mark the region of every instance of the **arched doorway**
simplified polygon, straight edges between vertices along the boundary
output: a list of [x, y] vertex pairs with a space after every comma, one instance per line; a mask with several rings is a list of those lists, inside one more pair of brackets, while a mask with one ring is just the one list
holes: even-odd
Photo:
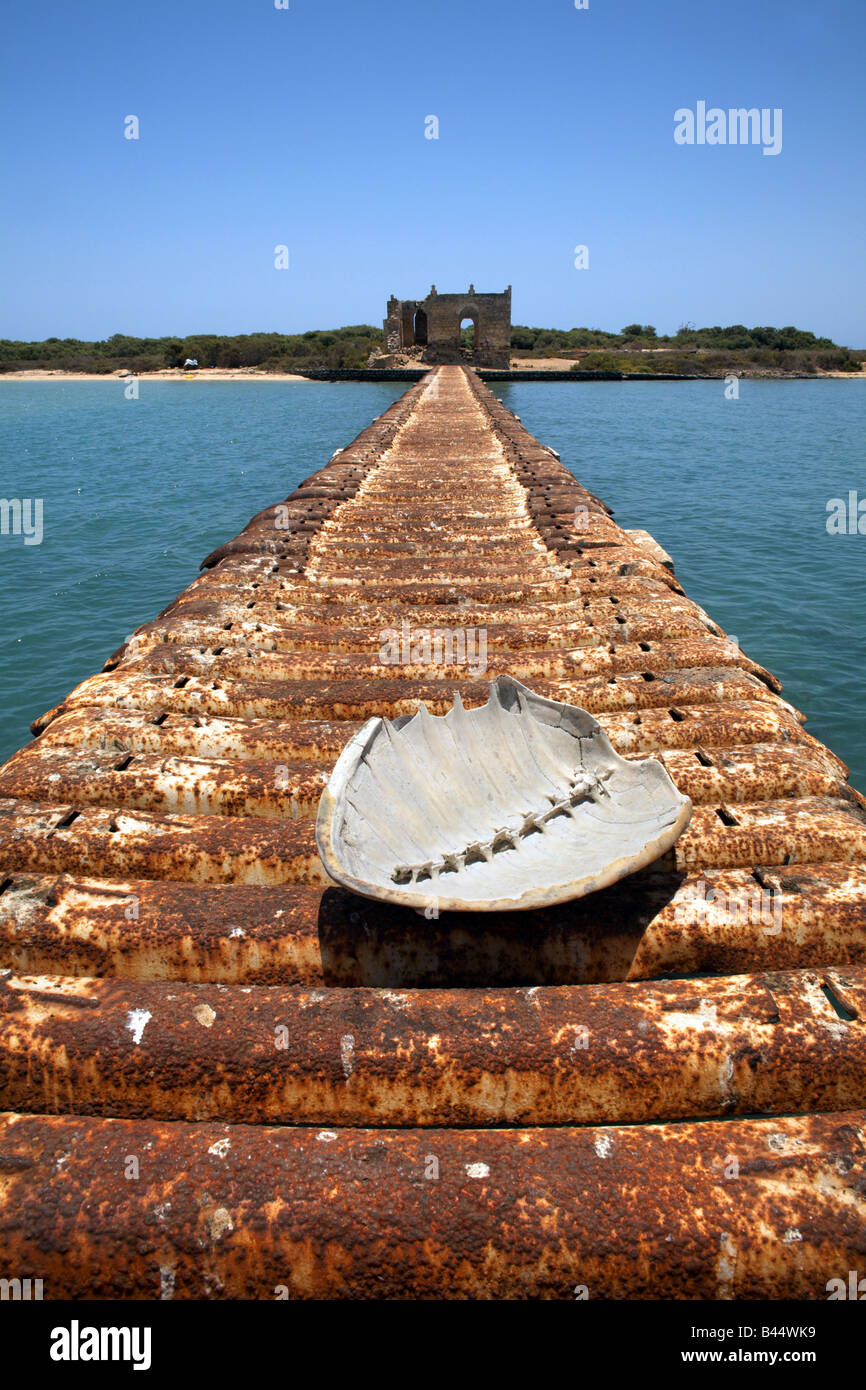
[[418, 309], [415, 314], [413, 331], [414, 339], [414, 343], [419, 346], [426, 346], [428, 342], [428, 334], [427, 313], [422, 309]]
[[477, 345], [477, 317], [473, 314], [464, 314], [461, 318], [459, 330], [459, 338], [461, 354], [471, 359], [475, 356]]

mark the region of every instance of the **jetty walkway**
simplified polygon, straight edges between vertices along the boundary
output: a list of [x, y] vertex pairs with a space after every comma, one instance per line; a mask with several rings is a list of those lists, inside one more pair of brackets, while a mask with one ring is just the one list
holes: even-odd
[[[32, 729], [39, 736], [0, 768], [0, 1274], [43, 1279], [45, 1298], [575, 1298], [826, 1298], [828, 1280], [866, 1273], [866, 812], [839, 759], [810, 736], [773, 676], [751, 661], [681, 589], [668, 557], [645, 532], [626, 532], [470, 370], [445, 366], [429, 373], [317, 473], [205, 560], [202, 575]], [[658, 757], [695, 806], [691, 823], [668, 856], [607, 890], [542, 912], [421, 916], [329, 886], [314, 843], [316, 804], [342, 746], [367, 717], [482, 703], [498, 672], [594, 713], [624, 757]]]

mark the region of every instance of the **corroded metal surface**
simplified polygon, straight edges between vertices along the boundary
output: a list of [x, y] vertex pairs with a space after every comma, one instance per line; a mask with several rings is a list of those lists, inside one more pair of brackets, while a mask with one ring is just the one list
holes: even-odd
[[481, 987], [494, 982], [504, 985], [562, 985], [688, 974], [866, 964], [866, 865], [792, 864], [784, 868], [639, 875], [583, 900], [538, 912], [501, 913], [481, 922], [453, 913], [420, 924], [415, 914], [357, 897], [340, 889], [300, 885], [286, 887], [24, 874], [9, 875], [0, 894], [0, 951], [8, 966], [24, 972], [255, 984], [404, 987]]
[[222, 1124], [18, 1115], [0, 1118], [0, 1241], [19, 1276], [43, 1278], [46, 1297], [146, 1298], [535, 1298], [826, 1299], [828, 1280], [862, 1266], [866, 1229], [862, 1184], [866, 1113], [858, 1110], [826, 1115], [646, 1126], [491, 1130], [400, 1130], [277, 1128]]
[[[35, 739], [0, 768], [0, 967], [11, 971], [0, 986], [0, 1107], [85, 1114], [10, 1116], [0, 1131], [0, 1238], [21, 1276], [46, 1277], [46, 1296], [271, 1296], [283, 1284], [296, 1296], [570, 1296], [578, 1283], [596, 1297], [824, 1297], [826, 1280], [863, 1262], [866, 1214], [862, 1185], [866, 939], [866, 806], [839, 759], [810, 736], [773, 675], [751, 660], [679, 586], [670, 557], [643, 531], [626, 531], [470, 372], [446, 366], [419, 382], [286, 500], [266, 508], [203, 562], [202, 574], [61, 703], [34, 721]], [[468, 709], [482, 705], [500, 672], [593, 714], [624, 758], [657, 757], [694, 805], [692, 822], [673, 850], [645, 871], [590, 897], [540, 912], [423, 916], [329, 887], [312, 834], [319, 793], [346, 741], [368, 717], [447, 711], [458, 690]], [[142, 1155], [141, 1184], [125, 1180], [122, 1156]], [[802, 1112], [800, 1119], [756, 1120], [760, 1110]], [[725, 1177], [725, 1154], [737, 1158], [739, 1180]]]
[[246, 1123], [407, 1126], [480, 1126], [642, 1122], [738, 1114], [826, 1111], [866, 1107], [866, 971], [862, 968], [643, 983], [499, 990], [294, 989], [157, 983], [0, 974], [0, 1085], [6, 1104], [18, 1110]]

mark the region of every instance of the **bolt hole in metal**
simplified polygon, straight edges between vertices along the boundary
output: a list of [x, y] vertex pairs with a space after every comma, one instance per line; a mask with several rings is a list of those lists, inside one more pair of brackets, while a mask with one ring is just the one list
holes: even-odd
[[0, 883], [0, 895], [7, 891], [13, 884], [13, 879], [10, 877], [4, 877]]
[[736, 827], [739, 823], [736, 818], [728, 808], [724, 807], [716, 807], [716, 814], [723, 824], [729, 827]]
[[54, 830], [59, 830], [69, 828], [81, 813], [76, 809], [70, 812], [58, 822], [54, 825]]
[[784, 876], [786, 877], [780, 877], [779, 882], [780, 888], [785, 892], [797, 893], [802, 895], [804, 891], [803, 886], [798, 880], [792, 877]]
[[859, 1021], [859, 1015], [855, 1012], [851, 1011], [834, 991], [832, 985], [825, 979], [821, 985], [821, 989], [839, 1018], [846, 1022]]

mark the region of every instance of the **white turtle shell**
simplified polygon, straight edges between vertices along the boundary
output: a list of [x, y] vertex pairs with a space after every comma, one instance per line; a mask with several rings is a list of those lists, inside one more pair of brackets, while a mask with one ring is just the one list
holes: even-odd
[[458, 694], [446, 716], [432, 716], [426, 708], [393, 721], [372, 717], [344, 748], [320, 800], [316, 830], [319, 852], [330, 878], [360, 894], [428, 911], [485, 911], [536, 908], [578, 897], [606, 886], [652, 862], [671, 847], [690, 821], [691, 801], [678, 792], [664, 767], [656, 760], [628, 761], [618, 755], [594, 717], [581, 709], [541, 697], [507, 675], [491, 683], [487, 705], [467, 712]]

